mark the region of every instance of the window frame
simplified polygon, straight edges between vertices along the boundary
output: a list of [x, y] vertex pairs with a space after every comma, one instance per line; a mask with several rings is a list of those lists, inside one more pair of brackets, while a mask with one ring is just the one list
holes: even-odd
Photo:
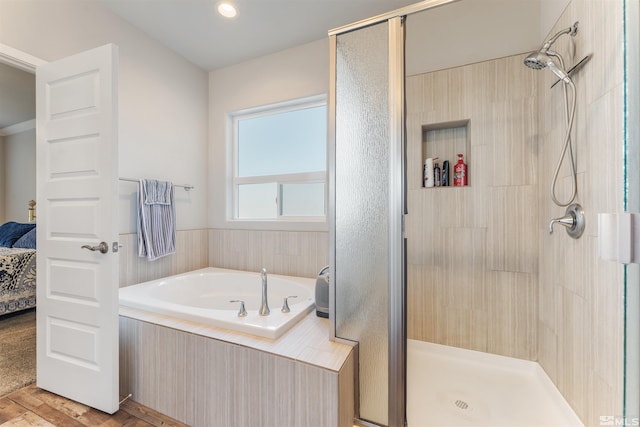
[[[280, 102], [234, 111], [227, 114], [227, 121], [229, 153], [227, 166], [228, 170], [227, 199], [227, 222], [249, 228], [297, 229], [304, 230], [327, 230], [328, 203], [328, 160], [324, 171], [272, 175], [238, 176], [238, 124], [240, 120], [322, 106], [326, 107], [328, 115], [327, 95], [322, 94]], [[282, 216], [282, 184], [313, 184], [320, 183], [324, 184], [324, 214], [320, 216]], [[276, 217], [260, 219], [254, 218], [239, 218], [239, 204], [238, 191], [239, 185], [248, 184], [275, 183], [276, 183]], [[328, 141], [325, 141], [325, 152], [328, 153]]]

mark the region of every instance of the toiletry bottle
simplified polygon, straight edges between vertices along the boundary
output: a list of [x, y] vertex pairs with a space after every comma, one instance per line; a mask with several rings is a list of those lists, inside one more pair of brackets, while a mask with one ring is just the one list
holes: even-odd
[[458, 161], [454, 168], [454, 186], [467, 186], [467, 166], [463, 160], [463, 154], [458, 154]]
[[432, 160], [434, 160], [434, 186], [436, 187], [440, 187], [441, 185], [441, 171], [438, 161], [437, 163], [438, 157], [436, 157]]
[[444, 186], [448, 186], [450, 185], [449, 176], [449, 161], [446, 159], [443, 163], [441, 174], [441, 185]]
[[427, 158], [425, 162], [424, 171], [424, 187], [429, 188], [434, 186], [434, 180], [433, 159], [431, 158]]

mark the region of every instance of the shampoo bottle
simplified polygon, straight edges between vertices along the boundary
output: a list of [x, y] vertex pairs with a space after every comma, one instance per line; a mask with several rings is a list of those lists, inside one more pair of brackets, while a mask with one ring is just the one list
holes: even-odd
[[425, 162], [424, 169], [424, 187], [429, 188], [434, 186], [434, 178], [433, 159], [431, 158], [427, 158]]
[[443, 163], [441, 175], [441, 185], [444, 186], [448, 186], [450, 185], [449, 174], [449, 161], [446, 159]]
[[435, 158], [434, 159], [434, 186], [436, 187], [440, 187], [441, 185], [441, 171], [438, 161], [437, 163], [438, 157], [437, 157]]
[[467, 186], [467, 166], [463, 160], [463, 154], [458, 154], [458, 161], [454, 167], [454, 186]]

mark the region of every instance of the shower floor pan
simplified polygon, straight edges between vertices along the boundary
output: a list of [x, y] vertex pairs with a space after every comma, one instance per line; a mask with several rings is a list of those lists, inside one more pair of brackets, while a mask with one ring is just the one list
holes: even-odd
[[566, 427], [583, 425], [540, 366], [534, 362], [408, 339], [407, 355], [407, 418], [409, 427], [476, 427], [480, 426], [505, 427]]

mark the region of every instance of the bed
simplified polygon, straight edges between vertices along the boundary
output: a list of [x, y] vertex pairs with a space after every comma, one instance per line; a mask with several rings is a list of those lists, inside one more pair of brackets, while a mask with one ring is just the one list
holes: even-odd
[[0, 226], [0, 316], [35, 307], [36, 303], [36, 257], [35, 240], [36, 227], [35, 223], [26, 223], [8, 222]]

